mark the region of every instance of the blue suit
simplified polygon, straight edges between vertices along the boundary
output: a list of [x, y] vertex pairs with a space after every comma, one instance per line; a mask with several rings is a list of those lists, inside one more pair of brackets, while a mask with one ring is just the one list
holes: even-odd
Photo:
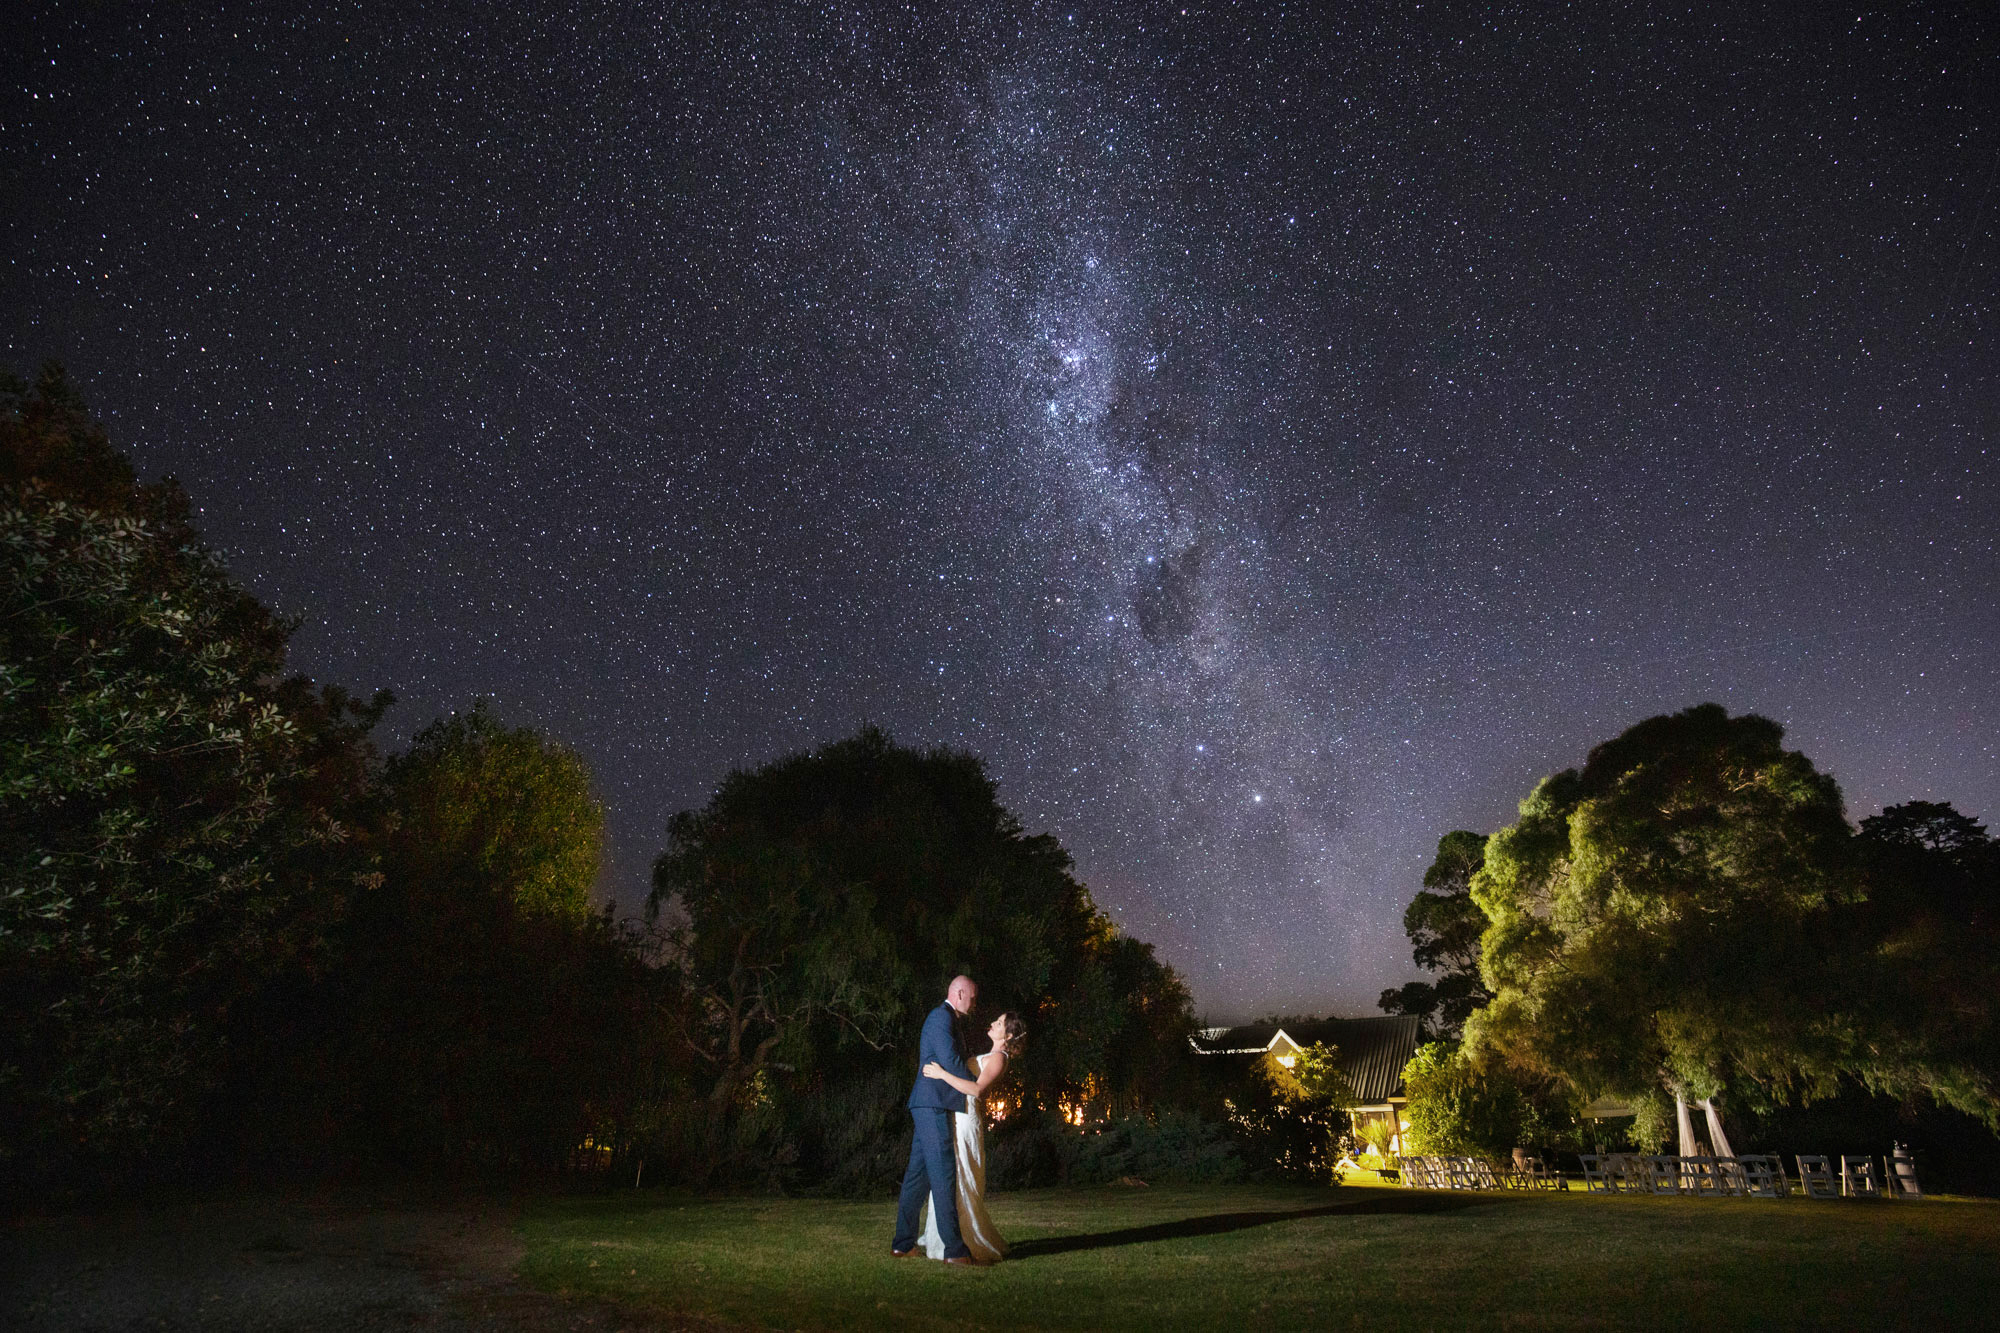
[[[906, 1104], [912, 1113], [914, 1133], [910, 1159], [902, 1185], [892, 1249], [900, 1253], [917, 1244], [919, 1217], [925, 1195], [929, 1195], [946, 1259], [968, 1255], [960, 1233], [956, 1205], [956, 1165], [952, 1113], [968, 1109], [968, 1097], [942, 1081], [919, 1074]], [[954, 1036], [955, 1011], [942, 1002], [926, 1017], [920, 1040], [919, 1070], [932, 1060], [952, 1074], [969, 1080], [973, 1078], [959, 1052]]]

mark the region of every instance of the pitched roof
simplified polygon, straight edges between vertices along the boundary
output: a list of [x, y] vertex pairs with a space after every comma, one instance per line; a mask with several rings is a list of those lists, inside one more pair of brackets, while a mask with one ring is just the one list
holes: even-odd
[[1191, 1039], [1197, 1052], [1209, 1055], [1240, 1055], [1262, 1053], [1278, 1043], [1280, 1035], [1301, 1048], [1320, 1042], [1336, 1048], [1343, 1070], [1362, 1103], [1377, 1103], [1402, 1094], [1402, 1071], [1420, 1043], [1419, 1019], [1413, 1014], [1352, 1019], [1323, 1019], [1288, 1024], [1252, 1024], [1200, 1030]]

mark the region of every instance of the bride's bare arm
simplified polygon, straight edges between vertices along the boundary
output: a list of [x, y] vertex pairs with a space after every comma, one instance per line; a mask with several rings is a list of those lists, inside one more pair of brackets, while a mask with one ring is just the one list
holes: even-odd
[[980, 1076], [976, 1082], [958, 1077], [945, 1070], [934, 1061], [927, 1063], [922, 1071], [925, 1076], [943, 1081], [958, 1091], [969, 1096], [978, 1096], [999, 1078], [1005, 1067], [1005, 1057], [996, 1052], [988, 1055], [984, 1061]]

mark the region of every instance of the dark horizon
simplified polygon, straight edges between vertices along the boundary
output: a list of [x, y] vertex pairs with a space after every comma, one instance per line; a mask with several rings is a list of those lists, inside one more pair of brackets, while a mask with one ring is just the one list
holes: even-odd
[[1535, 782], [1642, 718], [1708, 701], [1768, 716], [1845, 791], [1850, 819], [1919, 798], [2000, 823], [2000, 474], [1997, 23], [1968, 9], [1809, 14], [1775, 5], [1693, 19], [1613, 7], [1566, 19], [1369, 7], [1322, 19], [1188, 5], [735, 12], [678, 20], [622, 5], [568, 14], [371, 11], [277, 17], [251, 7], [40, 9], [4, 96], [0, 363], [22, 374], [59, 358], [142, 474], [180, 476], [209, 538], [258, 597], [304, 617], [291, 662], [319, 679], [399, 695], [383, 746], [482, 695], [581, 752], [611, 810], [605, 890], [636, 910], [670, 813], [700, 804], [721, 776], [879, 724], [902, 743], [976, 751], [1030, 831], [1056, 834], [1101, 906], [1183, 972], [1209, 1022], [1304, 1012], [1371, 1015], [1378, 991], [1415, 975], [1399, 921], [1442, 833], [1504, 825]]

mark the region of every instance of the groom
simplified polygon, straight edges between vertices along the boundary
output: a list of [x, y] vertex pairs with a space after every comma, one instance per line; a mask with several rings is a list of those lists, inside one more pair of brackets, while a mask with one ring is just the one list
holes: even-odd
[[[891, 1256], [908, 1257], [917, 1251], [919, 1218], [924, 1198], [928, 1192], [947, 1264], [971, 1267], [974, 1263], [960, 1233], [956, 1201], [956, 1166], [953, 1113], [968, 1108], [967, 1097], [940, 1080], [918, 1075], [907, 1103], [915, 1125], [912, 1150], [902, 1186]], [[953, 1074], [970, 1080], [973, 1076], [961, 1057], [954, 1026], [970, 1012], [978, 991], [971, 978], [961, 975], [951, 980], [946, 999], [926, 1017], [920, 1038], [919, 1069], [932, 1060]]]

